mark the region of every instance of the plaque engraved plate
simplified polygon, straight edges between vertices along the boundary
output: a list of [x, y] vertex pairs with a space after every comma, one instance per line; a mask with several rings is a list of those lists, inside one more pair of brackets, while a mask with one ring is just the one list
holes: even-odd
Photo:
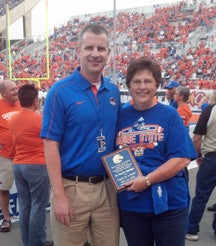
[[113, 184], [116, 191], [117, 192], [119, 192], [127, 188], [124, 184], [129, 181], [139, 176], [142, 176], [142, 173], [129, 147], [128, 147], [121, 149], [101, 157], [102, 161], [109, 176]]

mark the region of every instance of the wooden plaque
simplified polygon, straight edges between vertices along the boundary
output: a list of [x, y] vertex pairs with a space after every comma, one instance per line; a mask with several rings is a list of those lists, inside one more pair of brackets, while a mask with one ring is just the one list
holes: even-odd
[[141, 171], [137, 163], [135, 158], [132, 153], [128, 146], [125, 148], [121, 149], [101, 157], [104, 166], [113, 184], [116, 191], [117, 192], [119, 192], [126, 189], [127, 188], [124, 184], [129, 181], [139, 176], [143, 176]]

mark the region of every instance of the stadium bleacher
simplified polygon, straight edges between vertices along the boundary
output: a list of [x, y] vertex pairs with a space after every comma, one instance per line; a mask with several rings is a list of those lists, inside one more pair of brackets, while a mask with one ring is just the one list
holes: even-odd
[[25, 0], [0, 0], [0, 16], [4, 16], [6, 14], [6, 10], [5, 6], [8, 5], [10, 10], [15, 8], [17, 6]]
[[[143, 55], [150, 56], [159, 61], [162, 67], [163, 75], [163, 86], [164, 88], [168, 80], [173, 79], [179, 81], [182, 85], [186, 85], [193, 89], [216, 89], [216, 4], [193, 6], [189, 9], [183, 2], [165, 6], [158, 6], [154, 8], [154, 12], [149, 15], [145, 14], [145, 10], [133, 11], [123, 10], [118, 12], [116, 22], [117, 24], [115, 58], [112, 53], [104, 73], [111, 78], [113, 77], [113, 68], [114, 62], [116, 67], [115, 82], [124, 87], [124, 78], [128, 64], [132, 60]], [[89, 19], [81, 16], [72, 18], [67, 23], [59, 27], [54, 27], [54, 33], [49, 37], [50, 67], [50, 78], [46, 80], [41, 80], [41, 86], [47, 91], [54, 82], [66, 76], [72, 72], [78, 64], [77, 54], [76, 50], [77, 46], [77, 33], [86, 23], [95, 22], [102, 24], [109, 29], [111, 36], [114, 28], [112, 15], [96, 14], [98, 15], [89, 15]], [[12, 45], [13, 74], [14, 78], [40, 78], [47, 77], [45, 45], [45, 41], [35, 41], [32, 39], [26, 39]], [[6, 50], [0, 53], [0, 75], [5, 77], [7, 75]], [[18, 81], [18, 85], [29, 82], [25, 81]], [[19, 2], [17, 1], [7, 1], [10, 2]]]

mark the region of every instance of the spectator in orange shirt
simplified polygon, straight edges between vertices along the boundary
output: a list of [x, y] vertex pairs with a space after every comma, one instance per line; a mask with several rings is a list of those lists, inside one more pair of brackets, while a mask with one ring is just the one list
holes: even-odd
[[190, 91], [188, 87], [178, 86], [180, 87], [177, 87], [174, 95], [174, 99], [177, 103], [178, 105], [177, 110], [182, 119], [185, 126], [188, 131], [189, 131], [189, 121], [192, 115], [192, 112], [188, 104], [187, 105], [188, 98], [189, 100]]
[[5, 80], [0, 83], [0, 93], [2, 98], [0, 100], [0, 206], [2, 210], [3, 217], [3, 221], [0, 230], [2, 232], [10, 232], [11, 223], [9, 209], [9, 191], [12, 187], [14, 178], [13, 173], [13, 165], [12, 160], [14, 156], [14, 149], [12, 145], [12, 138], [8, 126], [10, 118], [21, 109], [18, 99], [18, 92], [17, 94], [18, 89], [16, 83], [9, 80]]
[[12, 117], [9, 123], [9, 129], [12, 135], [13, 143], [15, 147], [15, 156], [13, 162], [14, 163], [13, 168], [18, 195], [20, 224], [23, 245], [28, 246], [49, 246], [53, 245], [53, 241], [46, 241], [46, 231], [45, 227], [46, 217], [46, 208], [49, 202], [49, 196], [50, 186], [45, 161], [43, 141], [40, 137], [40, 133], [42, 122], [42, 115], [35, 111], [38, 109], [38, 92], [34, 85], [26, 84], [19, 88], [18, 95], [22, 109], [22, 110]]
[[[177, 87], [174, 95], [174, 99], [177, 104], [178, 104], [177, 111], [181, 117], [185, 126], [187, 131], [189, 132], [189, 119], [191, 118], [192, 114], [192, 112], [188, 104], [187, 105], [188, 98], [189, 100], [190, 91], [188, 87], [178, 86], [180, 87]], [[189, 180], [189, 176], [187, 167], [185, 167], [185, 173], [187, 180]]]

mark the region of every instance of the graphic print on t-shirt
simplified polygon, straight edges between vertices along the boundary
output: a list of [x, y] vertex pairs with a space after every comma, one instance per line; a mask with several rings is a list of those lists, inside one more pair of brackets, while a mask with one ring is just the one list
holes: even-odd
[[145, 121], [143, 117], [141, 117], [131, 126], [123, 129], [117, 134], [116, 145], [118, 145], [120, 149], [126, 146], [129, 146], [132, 151], [133, 151], [135, 156], [143, 156], [144, 154], [144, 150], [148, 148], [148, 149], [152, 149], [156, 147], [158, 143], [164, 141], [164, 137], [163, 128], [157, 124], [145, 124]]

